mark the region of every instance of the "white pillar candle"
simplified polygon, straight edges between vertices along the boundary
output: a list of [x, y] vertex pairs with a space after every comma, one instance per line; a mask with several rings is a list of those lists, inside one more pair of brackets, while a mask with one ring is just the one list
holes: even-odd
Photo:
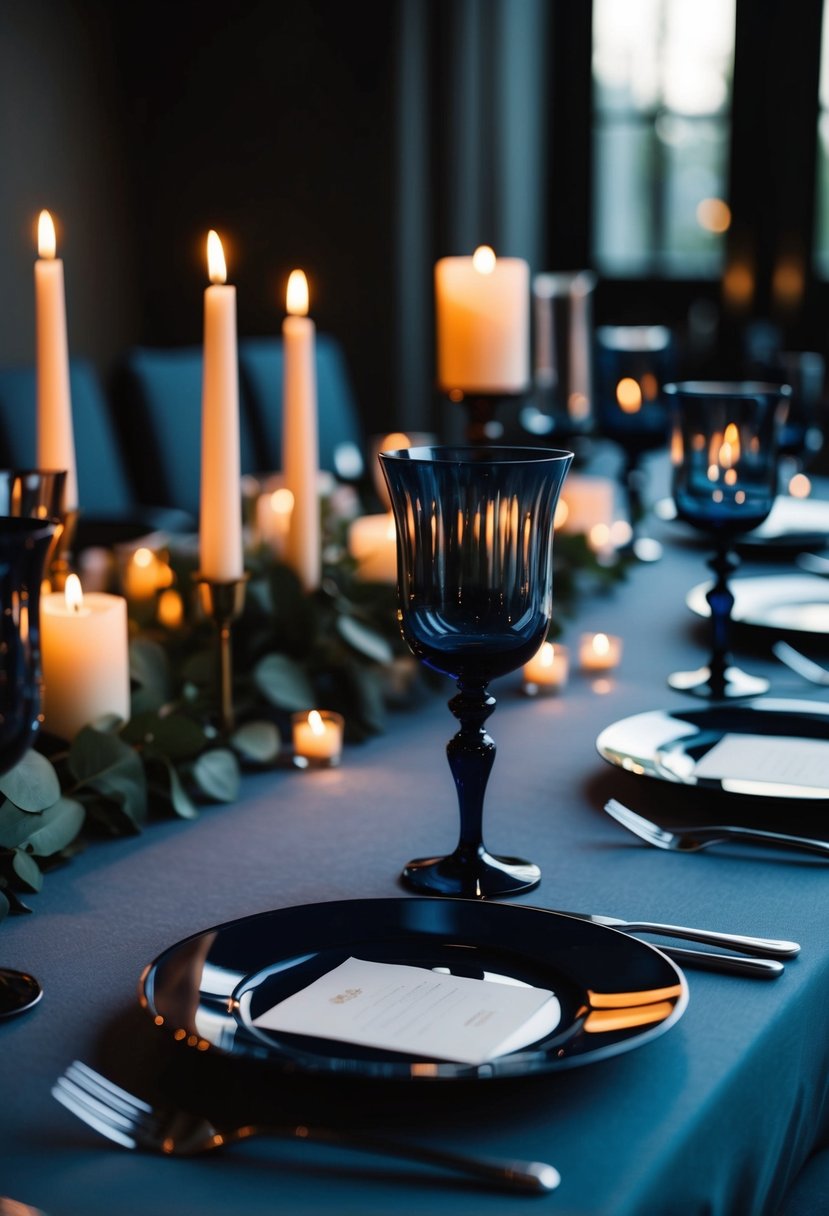
[[129, 719], [130, 709], [127, 608], [125, 598], [102, 593], [83, 594], [77, 575], [68, 575], [64, 592], [45, 595], [41, 599], [40, 623], [44, 688], [44, 723], [46, 731], [70, 741], [82, 728], [101, 716], [114, 715], [125, 721]]
[[320, 512], [317, 487], [319, 455], [315, 347], [315, 325], [308, 315], [308, 290], [306, 277], [302, 271], [294, 270], [289, 277], [286, 303], [288, 315], [283, 321], [283, 468], [285, 484], [294, 497], [291, 525], [285, 550], [286, 561], [296, 573], [307, 592], [319, 586], [321, 568]]
[[64, 505], [67, 511], [75, 510], [79, 504], [72, 418], [63, 263], [57, 256], [54, 224], [48, 211], [41, 211], [38, 224], [38, 259], [35, 264], [36, 333], [37, 466], [45, 470], [66, 470]]
[[515, 258], [496, 258], [490, 247], [482, 246], [470, 257], [449, 257], [439, 260], [435, 267], [435, 289], [437, 344], [437, 381], [443, 391], [461, 390], [467, 393], [513, 393], [525, 390], [530, 380], [529, 342], [530, 280], [528, 262]]
[[362, 516], [353, 521], [348, 530], [348, 552], [357, 563], [357, 575], [362, 581], [395, 584], [397, 576], [396, 528], [393, 515], [389, 513]]
[[566, 646], [544, 642], [538, 651], [523, 667], [524, 690], [529, 696], [560, 691], [566, 686], [569, 672], [569, 653]]
[[212, 229], [207, 242], [210, 285], [205, 291], [204, 312], [200, 526], [200, 576], [218, 583], [235, 581], [243, 576], [239, 423], [239, 401], [235, 287], [226, 284], [226, 267], [221, 241]]
[[295, 763], [302, 767], [338, 764], [341, 758], [343, 736], [344, 720], [340, 714], [330, 711], [311, 710], [309, 714], [301, 713], [294, 714], [292, 720], [292, 732]]
[[613, 669], [620, 664], [622, 653], [622, 642], [619, 637], [600, 633], [584, 633], [580, 639], [579, 652], [579, 665], [583, 671], [598, 672], [605, 672]]

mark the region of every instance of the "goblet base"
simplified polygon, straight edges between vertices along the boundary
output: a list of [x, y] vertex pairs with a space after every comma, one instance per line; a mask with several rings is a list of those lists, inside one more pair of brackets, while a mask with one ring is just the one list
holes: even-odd
[[401, 873], [403, 883], [422, 894], [483, 899], [495, 899], [518, 894], [536, 887], [542, 878], [540, 868], [533, 863], [520, 858], [494, 856], [483, 849], [471, 858], [458, 852], [439, 858], [423, 858], [410, 861]]
[[715, 688], [711, 680], [711, 669], [705, 666], [693, 671], [672, 673], [668, 678], [667, 683], [671, 688], [696, 696], [713, 700], [726, 700], [753, 697], [767, 692], [771, 683], [765, 678], [752, 676], [733, 665], [725, 669], [723, 687]]

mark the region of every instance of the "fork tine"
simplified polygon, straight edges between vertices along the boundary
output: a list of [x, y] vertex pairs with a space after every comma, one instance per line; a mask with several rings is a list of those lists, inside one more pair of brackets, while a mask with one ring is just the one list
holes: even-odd
[[77, 1060], [71, 1063], [66, 1070], [64, 1076], [93, 1097], [97, 1098], [111, 1108], [119, 1111], [128, 1116], [153, 1116], [153, 1110], [150, 1105], [123, 1089], [82, 1062]]
[[129, 1133], [135, 1130], [134, 1124], [125, 1117], [121, 1116], [111, 1108], [93, 1098], [65, 1077], [60, 1077], [52, 1088], [52, 1096], [74, 1115], [105, 1137], [128, 1148], [136, 1148], [138, 1143], [136, 1136]]

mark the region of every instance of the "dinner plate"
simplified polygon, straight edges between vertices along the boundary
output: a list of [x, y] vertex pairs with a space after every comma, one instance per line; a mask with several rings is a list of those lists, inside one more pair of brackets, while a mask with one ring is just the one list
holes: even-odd
[[[729, 585], [734, 597], [732, 619], [737, 623], [780, 631], [829, 636], [829, 580], [813, 575], [774, 575], [732, 579]], [[711, 611], [705, 596], [711, 586], [710, 581], [694, 586], [686, 596], [687, 606], [699, 616], [708, 617]]]
[[[637, 714], [607, 726], [597, 738], [596, 746], [603, 759], [627, 771], [685, 785], [756, 796], [808, 800], [829, 798], [829, 704], [760, 697], [752, 701]], [[822, 771], [826, 776], [816, 780], [813, 774]], [[797, 772], [798, 760], [804, 766]]]
[[[284, 1071], [400, 1080], [481, 1079], [525, 1076], [590, 1063], [642, 1045], [676, 1023], [687, 1005], [687, 986], [682, 972], [655, 947], [613, 929], [538, 908], [456, 899], [410, 897], [321, 903], [268, 911], [205, 930], [170, 947], [147, 967], [141, 979], [140, 1000], [155, 1022], [191, 1047], [264, 1062]], [[462, 1064], [263, 1029], [253, 1022], [281, 1000], [301, 990], [349, 958], [409, 965], [493, 983], [531, 986], [553, 990], [559, 1015], [533, 1042], [482, 1064]]]
[[[740, 549], [796, 550], [811, 547], [821, 548], [829, 542], [829, 501], [809, 498], [799, 499], [786, 495], [781, 495], [776, 498], [771, 511], [765, 521], [755, 529], [739, 537], [737, 543]], [[655, 504], [654, 511], [659, 518], [668, 521], [676, 521], [676, 509], [672, 498], [666, 498]], [[690, 525], [682, 525], [689, 530], [700, 536]]]

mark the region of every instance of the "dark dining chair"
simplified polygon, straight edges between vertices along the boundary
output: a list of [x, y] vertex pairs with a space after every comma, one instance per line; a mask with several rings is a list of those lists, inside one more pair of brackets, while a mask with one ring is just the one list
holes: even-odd
[[[112, 412], [96, 369], [88, 360], [77, 358], [70, 362], [70, 382], [80, 510], [77, 543], [80, 548], [93, 544], [107, 544], [155, 530], [180, 531], [192, 526], [192, 518], [139, 501], [120, 444]], [[7, 467], [36, 468], [36, 380], [33, 366], [0, 369], [0, 461]]]

